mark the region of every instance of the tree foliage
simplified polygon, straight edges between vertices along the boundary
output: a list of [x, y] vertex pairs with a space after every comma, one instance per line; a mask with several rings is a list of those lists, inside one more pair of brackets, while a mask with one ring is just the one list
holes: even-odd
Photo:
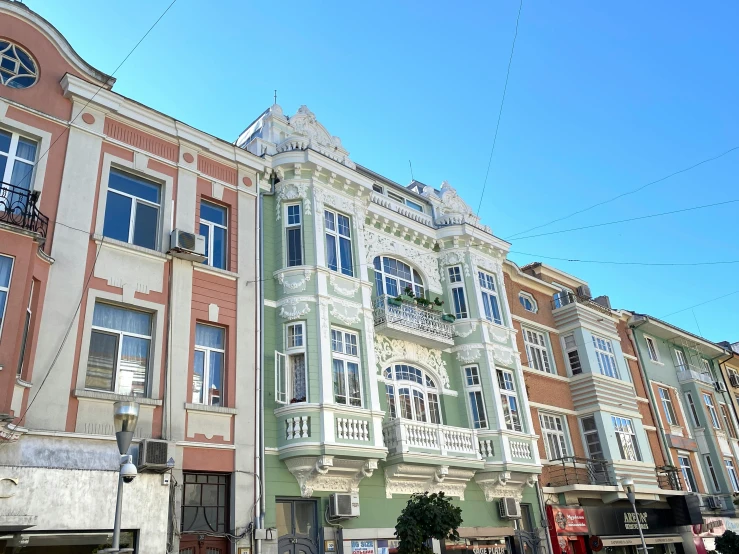
[[726, 530], [720, 537], [715, 538], [715, 545], [716, 551], [722, 554], [739, 554], [739, 534], [729, 530]]
[[458, 528], [462, 524], [461, 508], [453, 505], [443, 492], [429, 494], [425, 493], [412, 495], [397, 521], [395, 534], [399, 540], [398, 554], [434, 554], [429, 541], [433, 538], [439, 540], [447, 539], [452, 540], [459, 539]]

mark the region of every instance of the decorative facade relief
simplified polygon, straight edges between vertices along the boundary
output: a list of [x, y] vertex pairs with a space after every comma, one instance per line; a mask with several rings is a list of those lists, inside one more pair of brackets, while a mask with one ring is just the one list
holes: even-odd
[[480, 344], [466, 344], [453, 348], [452, 351], [456, 353], [457, 360], [463, 364], [468, 364], [479, 360], [484, 349], [484, 345]]
[[301, 292], [305, 291], [307, 283], [309, 282], [313, 271], [309, 269], [296, 270], [286, 269], [275, 273], [275, 275], [278, 281], [283, 287], [283, 293]]
[[308, 456], [289, 459], [285, 460], [288, 469], [296, 479], [300, 487], [302, 497], [307, 498], [311, 497], [315, 491], [344, 492], [348, 493], [357, 492], [362, 478], [371, 477], [378, 466], [378, 460], [374, 459], [364, 460], [358, 460], [339, 458], [332, 456]]
[[316, 301], [311, 297], [288, 297], [277, 302], [277, 306], [280, 308], [279, 315], [284, 319], [291, 320], [299, 318], [309, 313], [310, 309], [309, 302]]
[[538, 476], [527, 473], [511, 472], [479, 472], [474, 476], [475, 480], [485, 494], [486, 501], [490, 502], [505, 497], [512, 497], [520, 501], [522, 498], [524, 486], [532, 487], [536, 484]]
[[328, 340], [329, 336], [330, 327], [329, 316], [328, 308], [331, 303], [329, 298], [320, 297], [319, 302], [319, 313], [321, 330], [321, 334], [324, 340]]
[[352, 217], [354, 230], [359, 231], [364, 225], [368, 202], [368, 198], [350, 198], [343, 195], [332, 192], [314, 184], [313, 189], [313, 197], [317, 215], [322, 213], [326, 205]]
[[508, 345], [509, 341], [509, 335], [510, 331], [508, 331], [492, 325], [493, 324], [486, 324], [486, 327], [491, 338], [497, 342]]
[[442, 181], [441, 188], [438, 192], [431, 187], [425, 187], [421, 194], [432, 202], [434, 209], [434, 218], [436, 223], [441, 226], [461, 224], [468, 223], [480, 228], [488, 233], [492, 234], [491, 230], [488, 226], [480, 224], [480, 219], [466, 202], [460, 197], [456, 191], [447, 181]]
[[477, 322], [471, 321], [473, 322], [456, 322], [454, 326], [454, 331], [458, 337], [465, 338], [471, 335], [477, 328]]
[[303, 199], [303, 209], [304, 215], [312, 216], [311, 203], [308, 194], [308, 184], [300, 182], [281, 182], [276, 185], [276, 195], [277, 199], [276, 206], [276, 219], [281, 221], [282, 211], [282, 202], [291, 200]]
[[493, 357], [496, 362], [505, 365], [510, 366], [514, 366], [515, 362], [515, 358], [513, 350], [499, 345], [493, 345], [492, 350]]
[[479, 267], [493, 273], [497, 274], [500, 280], [502, 277], [502, 261], [503, 253], [496, 251], [496, 253], [500, 254], [500, 257], [497, 256], [493, 258], [487, 257], [474, 252], [470, 252], [470, 258], [471, 262], [475, 267]]
[[475, 474], [474, 470], [451, 468], [447, 466], [440, 466], [409, 464], [398, 464], [385, 467], [385, 477], [386, 497], [391, 499], [393, 495], [401, 494], [406, 495], [415, 493], [432, 492], [442, 492], [446, 495], [464, 500], [464, 495], [467, 484]]
[[337, 276], [333, 274], [330, 275], [329, 282], [333, 290], [340, 295], [352, 298], [360, 288], [360, 281], [352, 281]]
[[441, 282], [445, 281], [445, 274], [447, 266], [461, 265], [465, 276], [470, 278], [470, 268], [464, 253], [463, 251], [449, 251], [441, 254], [439, 258], [439, 263], [441, 275]]
[[440, 291], [442, 290], [438, 266], [435, 255], [432, 251], [424, 250], [396, 237], [391, 237], [374, 229], [364, 228], [364, 239], [366, 251], [366, 261], [371, 266], [376, 256], [383, 255], [388, 255], [408, 261], [422, 272], [427, 280], [426, 284], [429, 290]]
[[358, 323], [361, 318], [361, 314], [362, 310], [361, 305], [349, 302], [336, 298], [331, 298], [331, 304], [332, 308], [330, 314], [344, 323], [344, 324], [351, 325]]
[[[357, 166], [350, 160], [348, 151], [343, 148], [341, 141], [338, 136], [332, 136], [322, 124], [318, 122], [314, 114], [303, 104], [289, 120], [289, 126], [293, 128], [296, 134], [306, 139], [307, 141], [305, 146], [313, 149], [334, 160], [353, 169]], [[293, 135], [284, 140], [287, 142], [297, 138]], [[281, 147], [278, 145], [278, 152]]]
[[380, 374], [388, 364], [397, 361], [401, 361], [416, 362], [426, 367], [436, 374], [441, 378], [444, 388], [450, 389], [449, 377], [447, 372], [446, 365], [441, 355], [441, 351], [429, 349], [417, 344], [397, 339], [393, 339], [380, 335], [375, 335], [375, 353]]

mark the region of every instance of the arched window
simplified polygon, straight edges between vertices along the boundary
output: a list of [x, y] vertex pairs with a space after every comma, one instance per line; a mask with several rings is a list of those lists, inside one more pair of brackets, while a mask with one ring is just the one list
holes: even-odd
[[384, 294], [395, 297], [404, 293], [406, 287], [411, 287], [416, 296], [424, 296], [424, 291], [423, 282], [419, 273], [408, 265], [394, 258], [377, 256], [374, 260], [375, 280], [375, 292], [378, 297]]
[[420, 369], [404, 364], [396, 364], [384, 370], [388, 408], [391, 418], [399, 417], [406, 419], [437, 424], [441, 424], [441, 418], [438, 391], [434, 380]]

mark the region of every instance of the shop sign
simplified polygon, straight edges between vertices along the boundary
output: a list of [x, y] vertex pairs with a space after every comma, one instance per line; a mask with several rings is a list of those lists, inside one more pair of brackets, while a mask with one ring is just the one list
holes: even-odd
[[560, 506], [547, 506], [547, 515], [550, 523], [554, 524], [556, 531], [558, 535], [574, 535], [581, 534], [585, 535], [589, 534], [588, 526], [584, 509], [580, 507]]
[[356, 541], [352, 540], [351, 543], [351, 548], [352, 554], [375, 554], [374, 544], [374, 540], [366, 540]]
[[704, 524], [699, 524], [693, 525], [693, 533], [696, 535], [713, 537], [723, 535], [725, 528], [725, 519], [728, 521], [728, 518], [704, 518]]
[[457, 541], [444, 541], [443, 547], [442, 551], [449, 553], [453, 551], [460, 554], [507, 554], [510, 552], [508, 542], [504, 539], [498, 539], [494, 538], [486, 539], [470, 539], [462, 538]]
[[636, 513], [630, 508], [612, 508], [584, 507], [591, 534], [602, 536], [625, 535], [638, 535], [640, 527], [644, 534], [678, 534], [672, 510], [658, 509], [638, 508]]

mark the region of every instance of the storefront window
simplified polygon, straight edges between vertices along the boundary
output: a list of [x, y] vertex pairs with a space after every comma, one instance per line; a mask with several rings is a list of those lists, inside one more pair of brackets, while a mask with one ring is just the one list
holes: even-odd
[[477, 539], [467, 538], [461, 538], [455, 541], [442, 541], [442, 554], [511, 554], [512, 551], [511, 546], [510, 537], [501, 537], [499, 538], [481, 538]]

